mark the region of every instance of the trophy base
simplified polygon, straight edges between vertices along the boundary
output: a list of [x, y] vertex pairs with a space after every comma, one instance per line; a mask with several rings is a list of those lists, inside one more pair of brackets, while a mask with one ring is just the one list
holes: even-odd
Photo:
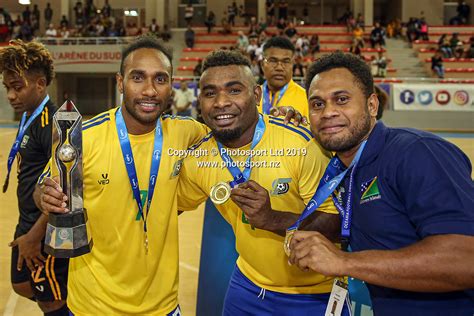
[[58, 258], [67, 258], [76, 257], [90, 252], [92, 248], [93, 244], [89, 231], [91, 230], [87, 229], [88, 223], [87, 211], [84, 208], [83, 211], [76, 211], [65, 214], [56, 214], [50, 213], [46, 232], [44, 249], [46, 253]]

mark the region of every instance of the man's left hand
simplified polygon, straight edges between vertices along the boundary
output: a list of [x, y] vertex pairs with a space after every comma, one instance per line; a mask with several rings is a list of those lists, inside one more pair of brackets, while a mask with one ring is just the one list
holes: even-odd
[[231, 192], [231, 198], [242, 210], [249, 223], [254, 227], [262, 229], [268, 229], [268, 225], [272, 223], [274, 212], [271, 207], [270, 197], [268, 191], [253, 180], [248, 180], [250, 181], [241, 184], [237, 187], [233, 188]]

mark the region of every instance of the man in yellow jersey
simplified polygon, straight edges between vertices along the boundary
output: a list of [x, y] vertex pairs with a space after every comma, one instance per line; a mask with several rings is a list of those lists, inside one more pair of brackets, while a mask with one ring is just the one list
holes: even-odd
[[[118, 88], [123, 95], [123, 104], [119, 107], [100, 114], [83, 124], [83, 154], [84, 206], [87, 210], [94, 245], [90, 253], [70, 260], [68, 305], [74, 315], [111, 315], [122, 314], [153, 315], [179, 315], [178, 299], [178, 270], [177, 183], [181, 162], [178, 156], [167, 155], [170, 149], [183, 151], [208, 134], [205, 126], [189, 118], [162, 116], [171, 93], [172, 58], [170, 52], [155, 38], [146, 36], [137, 39], [123, 50], [120, 71], [117, 75]], [[44, 180], [35, 190], [35, 202], [45, 212], [65, 212], [66, 198], [61, 189], [49, 176], [49, 170], [45, 169]]]
[[[236, 238], [236, 247], [239, 257], [226, 294], [223, 315], [324, 315], [334, 279], [315, 273], [307, 273], [288, 265], [283, 246], [283, 236], [287, 227], [296, 222], [300, 214], [312, 197], [329, 160], [328, 154], [320, 149], [308, 129], [283, 124], [281, 119], [259, 115], [256, 105], [262, 93], [252, 74], [249, 61], [238, 52], [218, 51], [208, 55], [203, 64], [203, 73], [199, 83], [201, 92], [199, 98], [203, 118], [212, 132], [186, 152], [178, 188], [178, 209], [184, 211], [193, 210], [209, 196], [228, 223], [232, 225]], [[332, 201], [328, 200], [303, 224], [304, 229], [318, 230], [333, 240], [338, 235], [340, 220]]]
[[[206, 128], [195, 120], [161, 116], [171, 92], [172, 60], [171, 54], [153, 37], [143, 37], [129, 45], [123, 52], [121, 68], [117, 76], [118, 87], [123, 96], [123, 105], [103, 113], [83, 124], [84, 206], [87, 210], [94, 245], [90, 253], [70, 260], [68, 305], [74, 315], [109, 315], [116, 314], [179, 315], [178, 300], [178, 236], [176, 195], [179, 165], [178, 157], [153, 154], [158, 150], [166, 153], [169, 148], [184, 150], [207, 134]], [[36, 192], [36, 203], [45, 211], [64, 211], [65, 196], [57, 185], [49, 178], [44, 181], [44, 188]], [[124, 162], [125, 154], [132, 158], [136, 173], [135, 179], [128, 171]], [[129, 183], [134, 179], [138, 181], [138, 193], [142, 206], [137, 206], [136, 192]], [[122, 146], [123, 138], [119, 139], [118, 131], [124, 131], [129, 146]], [[157, 176], [153, 193], [151, 181], [152, 176]]]
[[301, 113], [304, 117], [308, 118], [308, 104], [305, 89], [292, 80], [293, 74], [293, 67], [295, 51], [295, 47], [290, 40], [284, 37], [272, 37], [263, 45], [263, 58], [262, 65], [265, 81], [262, 87], [262, 96], [258, 108], [260, 113], [270, 114], [269, 111], [270, 107], [291, 106]]

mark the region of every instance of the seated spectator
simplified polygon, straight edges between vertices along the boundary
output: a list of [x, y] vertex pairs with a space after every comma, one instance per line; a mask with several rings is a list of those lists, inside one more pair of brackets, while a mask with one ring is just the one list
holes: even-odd
[[353, 33], [353, 40], [356, 45], [360, 47], [364, 47], [364, 41], [363, 37], [364, 35], [364, 30], [358, 25], [357, 25], [354, 30]]
[[232, 27], [230, 23], [227, 20], [226, 16], [224, 16], [221, 20], [221, 22], [222, 30], [218, 32], [224, 35], [227, 35], [232, 33]]
[[174, 93], [173, 104], [177, 115], [182, 116], [191, 116], [191, 110], [192, 104], [196, 99], [192, 90], [188, 88], [187, 82], [182, 81], [180, 85], [180, 89], [174, 89]]
[[258, 57], [255, 57], [251, 59], [251, 70], [253, 75], [256, 79], [258, 82], [260, 78], [261, 78], [263, 74], [260, 63], [259, 62], [257, 58]]
[[152, 22], [149, 27], [149, 32], [156, 36], [159, 36], [160, 31], [160, 27], [159, 26], [156, 22], [156, 19], [154, 18], [153, 17]]
[[137, 36], [139, 31], [138, 27], [137, 27], [136, 23], [127, 23], [126, 32], [126, 36]]
[[54, 24], [52, 23], [50, 23], [45, 33], [45, 36], [48, 37], [53, 37], [53, 38], [57, 37], [58, 33], [57, 35], [57, 31], [54, 27]]
[[69, 38], [70, 34], [69, 29], [68, 31], [67, 27], [63, 26], [60, 31], [60, 37], [64, 39], [65, 39]]
[[409, 21], [406, 26], [407, 29], [406, 32], [407, 39], [410, 43], [418, 39], [419, 35], [418, 25], [416, 19], [412, 17], [412, 18], [409, 19]]
[[347, 18], [346, 22], [347, 32], [351, 34], [356, 26], [356, 20], [352, 14], [349, 14], [351, 15]]
[[295, 51], [295, 55], [293, 67], [293, 76], [296, 77], [304, 77], [305, 75], [305, 67], [303, 64], [303, 58], [299, 49], [296, 49]]
[[296, 34], [297, 36], [297, 31], [293, 23], [291, 22], [290, 22], [284, 31], [284, 34], [291, 40]]
[[429, 40], [428, 31], [428, 26], [425, 20], [423, 19], [422, 18], [420, 25], [420, 31], [419, 33], [422, 40], [427, 41]]
[[245, 53], [246, 50], [249, 43], [248, 37], [241, 31], [238, 31], [238, 38], [236, 44], [236, 48], [240, 50], [241, 52]]
[[195, 33], [193, 29], [192, 29], [190, 25], [188, 25], [187, 30], [186, 30], [184, 35], [185, 39], [185, 43], [188, 48], [192, 48], [194, 47], [195, 39]]
[[381, 77], [385, 78], [387, 74], [387, 67], [388, 63], [387, 60], [382, 51], [380, 51], [378, 52], [378, 56], [375, 60], [375, 62], [377, 66], [377, 70], [376, 77]]
[[147, 23], [143, 22], [142, 23], [139, 33], [141, 35], [145, 35], [149, 33], [149, 29], [146, 24]]
[[437, 51], [433, 57], [432, 55], [431, 62], [431, 68], [433, 71], [438, 77], [439, 78], [444, 78], [444, 70], [442, 53], [441, 51]]
[[469, 17], [470, 13], [470, 6], [465, 2], [467, 1], [462, 1], [460, 0], [458, 5], [457, 10], [458, 16], [460, 20], [460, 24], [467, 24], [468, 22]]
[[310, 49], [311, 53], [313, 56], [313, 58], [316, 53], [320, 52], [320, 46], [319, 37], [317, 34], [313, 34], [310, 40]]
[[189, 2], [185, 8], [185, 20], [187, 24], [187, 25], [191, 25], [192, 20], [194, 15], [194, 8], [191, 2]]
[[357, 41], [354, 40], [351, 45], [349, 52], [361, 58], [362, 58], [361, 52], [361, 48]]
[[300, 49], [300, 52], [301, 50], [303, 56], [305, 56], [309, 53], [310, 49], [310, 43], [308, 38], [306, 34], [304, 34], [297, 39], [295, 44], [295, 48]]
[[250, 42], [246, 50], [247, 55], [249, 56], [251, 60], [256, 56], [256, 52], [259, 47], [258, 44], [258, 40], [256, 36], [254, 36], [250, 38]]
[[69, 22], [65, 15], [62, 15], [62, 17], [60, 21], [60, 27], [62, 28], [64, 26], [67, 28], [69, 28]]
[[283, 35], [285, 28], [286, 30], [287, 24], [284, 18], [280, 18], [277, 23], [276, 25], [277, 31], [278, 29], [278, 34], [279, 36]]
[[194, 68], [193, 73], [194, 76], [199, 77], [201, 76], [202, 72], [202, 59], [199, 59], [198, 62]]
[[443, 53], [443, 57], [446, 58], [451, 58], [453, 55], [451, 48], [450, 40], [448, 39], [447, 34], [442, 34], [438, 41], [438, 49]]
[[248, 32], [249, 36], [256, 35], [258, 35], [260, 32], [260, 27], [258, 23], [257, 22], [256, 17], [252, 16], [249, 20], [248, 26], [249, 24], [249, 30]]
[[359, 13], [356, 19], [356, 26], [358, 26], [362, 28], [364, 28], [365, 24], [364, 19], [361, 13]]
[[378, 45], [379, 46], [385, 46], [385, 31], [383, 27], [381, 26], [379, 22], [376, 22], [375, 25], [374, 29], [371, 32], [370, 36], [370, 40], [372, 48], [374, 48]]
[[266, 32], [267, 26], [268, 26], [266, 20], [263, 18], [262, 17], [258, 25], [258, 32], [256, 33], [260, 34]]
[[213, 27], [215, 27], [216, 23], [216, 17], [213, 11], [211, 9], [208, 14], [204, 23], [206, 25], [208, 34], [211, 33]]
[[462, 56], [464, 52], [464, 46], [463, 42], [459, 39], [459, 35], [458, 33], [454, 33], [453, 32], [452, 37], [450, 40], [450, 46], [453, 54], [455, 58], [462, 58]]
[[167, 24], [164, 24], [162, 34], [161, 32], [160, 37], [164, 40], [162, 41], [168, 42], [171, 38], [171, 33], [169, 29]]

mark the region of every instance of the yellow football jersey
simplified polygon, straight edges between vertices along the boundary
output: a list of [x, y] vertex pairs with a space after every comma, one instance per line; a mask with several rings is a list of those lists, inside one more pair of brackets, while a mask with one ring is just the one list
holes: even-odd
[[[83, 124], [83, 150], [84, 206], [87, 210], [93, 243], [93, 247], [90, 253], [70, 260], [68, 284], [68, 306], [75, 315], [108, 315], [115, 314], [166, 315], [178, 305], [178, 244], [177, 203], [176, 196], [179, 172], [182, 160], [177, 156], [167, 154], [171, 150], [184, 150], [207, 134], [207, 127], [193, 120], [166, 116], [161, 118], [163, 131], [163, 147], [159, 172], [154, 194], [147, 220], [149, 249], [145, 254], [143, 221], [139, 215], [138, 208], [134, 198], [123, 159], [115, 122], [116, 108], [99, 115]], [[153, 131], [143, 135], [129, 135], [143, 203], [147, 195], [154, 136]]]
[[[267, 189], [270, 195], [272, 209], [300, 214], [314, 194], [329, 161], [329, 153], [322, 151], [307, 129], [291, 125], [285, 126], [283, 120], [269, 116], [264, 116], [265, 130], [262, 138], [253, 151], [251, 179]], [[334, 279], [315, 273], [304, 272], [294, 266], [289, 266], [283, 247], [284, 238], [271, 232], [254, 228], [247, 222], [241, 209], [230, 199], [223, 204], [215, 205], [221, 214], [232, 227], [236, 237], [236, 249], [239, 255], [237, 264], [243, 274], [259, 287], [279, 292], [304, 294], [313, 293], [329, 293]], [[213, 186], [220, 181], [228, 182], [234, 179], [223, 163], [215, 139], [209, 134], [200, 144], [184, 161], [178, 188], [178, 209], [185, 211], [194, 209], [208, 197]], [[229, 154], [236, 164], [245, 163], [251, 144], [237, 149], [230, 149]], [[338, 214], [330, 198], [317, 210], [330, 213]]]
[[[309, 117], [308, 114], [309, 113], [307, 97], [305, 89], [298, 84], [291, 80], [290, 80], [288, 88], [283, 96], [278, 103], [277, 106], [291, 106], [301, 113], [301, 114], [307, 118]], [[258, 107], [259, 113], [263, 113], [263, 94]], [[278, 97], [279, 91], [276, 96], [272, 96], [270, 91], [270, 99], [275, 98], [275, 103], [277, 99], [278, 101]]]

